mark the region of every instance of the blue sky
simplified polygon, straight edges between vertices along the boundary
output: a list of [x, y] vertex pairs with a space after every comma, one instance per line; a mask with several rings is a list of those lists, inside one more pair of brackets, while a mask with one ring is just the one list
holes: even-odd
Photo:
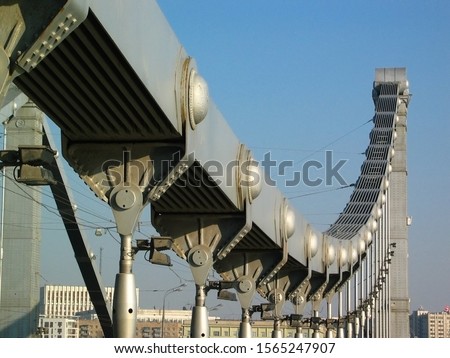
[[[374, 114], [371, 93], [375, 70], [379, 67], [406, 67], [412, 96], [408, 116], [408, 208], [413, 220], [409, 233], [409, 284], [412, 310], [421, 306], [431, 311], [439, 311], [450, 302], [450, 285], [445, 277], [450, 271], [450, 239], [447, 228], [450, 217], [448, 184], [450, 177], [450, 166], [445, 160], [449, 152], [450, 121], [446, 106], [450, 101], [450, 1], [299, 1], [290, 0], [274, 1], [259, 0], [231, 1], [198, 0], [194, 1], [160, 0], [159, 4], [187, 52], [196, 59], [199, 71], [208, 83], [210, 95], [240, 140], [253, 150], [256, 158], [261, 160], [268, 151], [276, 161], [289, 160], [299, 166], [307, 160], [325, 161], [325, 151], [332, 150], [334, 161], [346, 160], [340, 173], [349, 184], [357, 180], [372, 123], [365, 124]], [[64, 232], [55, 215], [43, 210], [43, 244], [42, 273], [43, 283], [68, 284], [83, 284]], [[336, 190], [340, 185], [334, 181], [331, 186], [285, 188], [281, 180], [279, 187], [289, 197], [307, 194], [291, 201], [318, 229], [326, 229], [344, 207], [352, 189]], [[138, 255], [135, 266], [138, 285], [142, 290], [141, 307], [161, 307], [164, 290], [192, 279], [187, 265], [175, 256], [172, 270], [149, 265]], [[79, 179], [71, 174], [71, 185], [88, 223], [110, 228], [112, 216], [107, 206], [99, 202]], [[113, 230], [101, 237], [94, 236], [92, 227], [85, 226], [97, 258], [102, 247], [102, 268], [105, 284], [112, 285], [118, 266], [118, 242]], [[168, 307], [175, 308], [194, 302], [193, 284], [182, 292], [169, 295]], [[144, 212], [137, 236], [152, 233], [148, 212]], [[230, 316], [229, 304], [235, 317], [240, 316], [238, 303], [224, 304], [228, 309], [217, 310], [217, 315]], [[210, 296], [208, 305], [212, 306], [218, 303]]]

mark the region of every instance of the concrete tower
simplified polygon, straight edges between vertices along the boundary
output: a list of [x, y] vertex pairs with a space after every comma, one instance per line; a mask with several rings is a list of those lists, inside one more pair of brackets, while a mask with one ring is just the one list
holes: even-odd
[[[389, 214], [390, 250], [392, 254], [389, 276], [390, 307], [389, 338], [410, 338], [409, 320], [410, 306], [408, 275], [408, 226], [410, 222], [407, 209], [407, 110], [410, 97], [407, 90], [405, 95], [401, 98], [397, 108], [398, 117], [396, 127], [397, 138], [395, 144], [395, 154], [392, 160], [392, 171], [389, 178]], [[394, 68], [392, 69], [377, 69], [376, 74], [376, 81], [393, 82], [400, 82], [402, 86], [408, 86], [405, 68]]]
[[[14, 167], [4, 167], [3, 172], [3, 193], [1, 209], [2, 214], [1, 218], [0, 247], [1, 252], [0, 259], [0, 337], [10, 337], [14, 338], [31, 337], [37, 330], [39, 308], [40, 258], [40, 244], [41, 240], [40, 227], [40, 199], [41, 195], [39, 187], [30, 187], [15, 181]], [[41, 111], [37, 110], [34, 104], [27, 103], [11, 117], [4, 121], [5, 149], [17, 150], [19, 145], [29, 144], [42, 145], [42, 125], [43, 115]]]

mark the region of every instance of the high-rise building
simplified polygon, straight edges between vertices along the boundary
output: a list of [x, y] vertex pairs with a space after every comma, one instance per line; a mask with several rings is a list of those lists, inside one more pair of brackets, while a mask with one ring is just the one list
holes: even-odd
[[[30, 337], [34, 335], [38, 326], [39, 308], [40, 261], [41, 226], [40, 205], [41, 192], [37, 187], [30, 187], [15, 181], [16, 168], [6, 166], [3, 170], [3, 186], [1, 212], [0, 250], [2, 254], [0, 258], [0, 337], [9, 337], [13, 338]], [[35, 110], [34, 104], [29, 103], [18, 109], [14, 116], [4, 122], [4, 148], [10, 150], [17, 150], [19, 145], [42, 145], [42, 129], [43, 113]]]
[[428, 337], [428, 316], [429, 312], [420, 307], [417, 311], [413, 311], [410, 317], [410, 338], [424, 338]]
[[442, 312], [438, 313], [428, 313], [428, 338], [450, 338], [450, 314], [447, 312]]
[[442, 312], [437, 313], [433, 313], [423, 310], [423, 308], [419, 308], [419, 310], [413, 312], [410, 317], [411, 327], [411, 337], [420, 338], [450, 338], [450, 310], [446, 309]]

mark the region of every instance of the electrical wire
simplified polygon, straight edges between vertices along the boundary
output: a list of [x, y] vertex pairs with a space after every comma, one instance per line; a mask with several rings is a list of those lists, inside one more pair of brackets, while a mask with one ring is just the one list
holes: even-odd
[[320, 194], [328, 192], [340, 190], [351, 187], [353, 187], [356, 185], [353, 183], [351, 184], [335, 188], [321, 190], [313, 192], [306, 193], [289, 197], [287, 198], [290, 199], [294, 199], [313, 195]]
[[[323, 150], [317, 149], [319, 150], [307, 149], [292, 148], [282, 147], [274, 147], [254, 146], [249, 146], [251, 149], [256, 150], [280, 151], [293, 152], [306, 152], [314, 154]], [[358, 155], [365, 154], [360, 152], [342, 151], [335, 151], [335, 153], [340, 154]]]
[[[4, 173], [4, 177], [10, 179], [14, 184], [22, 193], [22, 194], [15, 191], [7, 188], [3, 185], [0, 186], [1, 187], [10, 192], [21, 197], [29, 199], [38, 204], [44, 208], [53, 215], [57, 216], [62, 220], [57, 208], [49, 205], [37, 200], [29, 193], [26, 191], [33, 191], [38, 193], [46, 197], [54, 199], [53, 196], [45, 192], [39, 188], [32, 187], [28, 187], [24, 188], [13, 179], [8, 174]], [[107, 217], [98, 214], [98, 213], [91, 210], [84, 209], [84, 207], [77, 207], [77, 211], [82, 212], [100, 219], [108, 224], [114, 224], [115, 222], [111, 219]], [[77, 219], [81, 221], [80, 225], [92, 229], [101, 228], [106, 229], [107, 227], [105, 225], [101, 225], [97, 222], [94, 222], [83, 218], [77, 217]], [[145, 237], [149, 236], [141, 231], [138, 232]], [[59, 199], [63, 202], [67, 203], [70, 201], [60, 198]], [[112, 236], [116, 242], [118, 240], [108, 231], [111, 236]], [[62, 231], [66, 229], [61, 228]], [[56, 229], [50, 229], [53, 230], [58, 230]], [[112, 229], [110, 227], [107, 229]]]
[[307, 159], [315, 154], [324, 150], [328, 147], [338, 142], [352, 133], [356, 131], [373, 121], [373, 118], [372, 118], [358, 126], [353, 129], [348, 131], [334, 140], [321, 147], [307, 156], [297, 161], [296, 163], [300, 163]]
[[[11, 181], [18, 189], [25, 194], [22, 195], [12, 190], [7, 188], [3, 184], [3, 188], [22, 197], [26, 197], [40, 205], [48, 211], [56, 216], [61, 217], [57, 208], [49, 205], [37, 200], [26, 190], [18, 183], [15, 180], [5, 173], [4, 172], [4, 176], [11, 180]], [[98, 214], [90, 210], [86, 209], [77, 206], [77, 211], [79, 211], [95, 217], [109, 223], [115, 223], [112, 219]], [[27, 186], [27, 189], [31, 191], [37, 192], [42, 195], [49, 198], [55, 198], [51, 195], [43, 192], [39, 189], [31, 186]], [[100, 226], [96, 223], [82, 218], [76, 217], [79, 219], [88, 223], [92, 225], [91, 228], [97, 228]], [[60, 200], [66, 204], [74, 204], [69, 202], [69, 201], [59, 197]]]

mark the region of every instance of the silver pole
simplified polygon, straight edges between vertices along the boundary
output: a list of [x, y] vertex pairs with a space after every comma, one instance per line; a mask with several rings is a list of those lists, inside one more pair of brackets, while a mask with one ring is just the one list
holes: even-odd
[[302, 327], [300, 326], [298, 327], [296, 327], [295, 339], [296, 338], [302, 338], [304, 337]]
[[381, 282], [382, 288], [380, 294], [380, 304], [381, 334], [381, 338], [386, 338], [386, 309], [385, 304], [386, 306], [385, 293], [384, 272], [386, 256], [386, 247], [385, 243], [386, 237], [386, 208], [389, 200], [387, 200], [384, 210], [384, 214], [381, 221], [381, 237], [380, 254], [381, 252], [380, 259], [380, 266], [379, 277], [381, 278]]
[[[312, 338], [320, 338], [320, 324], [318, 319], [314, 323], [314, 329]], [[313, 313], [313, 317], [316, 318], [319, 318], [319, 312], [318, 310], [314, 310]]]
[[132, 234], [128, 235], [121, 235], [121, 256], [119, 265], [120, 267], [119, 272], [116, 276], [113, 309], [113, 327], [114, 337], [119, 338], [134, 338], [135, 336], [137, 313], [137, 306], [136, 287], [134, 274], [132, 272], [132, 266], [134, 258], [134, 254], [132, 246]]
[[331, 322], [332, 316], [332, 306], [331, 302], [327, 302], [327, 324], [326, 337], [329, 338], [333, 338], [333, 331], [331, 327], [329, 326], [329, 322]]
[[351, 318], [351, 280], [348, 280], [347, 283], [347, 338], [352, 338], [353, 336], [353, 332]]
[[250, 310], [247, 308], [242, 308], [242, 315], [240, 325], [239, 334], [239, 338], [250, 338], [252, 337], [252, 333], [250, 321]]
[[359, 322], [358, 311], [359, 313], [358, 306], [358, 283], [359, 271], [356, 271], [353, 278], [354, 282], [354, 316], [355, 314], [354, 321], [355, 319], [354, 324], [355, 325], [354, 330], [354, 334], [355, 338], [359, 338]]
[[372, 258], [373, 256], [373, 245], [371, 245], [369, 251], [369, 257], [367, 265], [368, 271], [368, 281], [366, 286], [367, 294], [367, 300], [368, 304], [367, 313], [367, 324], [366, 326], [367, 330], [366, 337], [370, 337], [373, 336], [372, 329], [372, 295], [371, 295], [373, 288], [372, 282], [373, 282]]
[[380, 331], [380, 297], [378, 277], [379, 273], [380, 247], [379, 249], [380, 243], [379, 244], [380, 236], [378, 230], [375, 235], [376, 239], [376, 243], [375, 272], [375, 280], [374, 280], [376, 287], [377, 285], [376, 291], [377, 293], [375, 297], [375, 307], [374, 305], [375, 311], [374, 313], [375, 317], [375, 338], [381, 338]]
[[365, 315], [364, 310], [364, 293], [365, 295], [364, 286], [364, 277], [366, 273], [365, 270], [365, 262], [361, 262], [360, 268], [359, 283], [359, 291], [360, 295], [359, 300], [360, 325], [361, 329], [360, 330], [360, 338], [364, 338], [365, 321], [365, 317], [362, 315]]
[[[389, 271], [390, 273], [389, 266], [389, 262], [385, 262], [386, 271], [386, 310], [386, 320], [387, 324], [386, 337], [389, 338], [391, 337], [391, 324], [390, 320], [391, 316], [391, 301], [390, 299], [391, 295], [390, 288]], [[386, 212], [387, 210], [387, 224], [386, 233], [387, 231], [386, 240], [387, 258], [390, 259], [390, 252], [391, 248], [390, 245], [390, 234], [391, 230], [390, 225], [390, 214], [391, 216], [390, 207], [390, 191], [388, 188], [387, 192], [388, 198]]]
[[341, 290], [338, 293], [338, 328], [337, 337], [340, 338], [345, 338], [344, 329], [344, 327], [342, 323], [343, 317], [343, 294]]
[[205, 306], [206, 296], [206, 290], [205, 285], [196, 285], [196, 293], [195, 306], [193, 307], [191, 325], [191, 338], [208, 338], [209, 332], [208, 316], [207, 307]]
[[272, 338], [282, 338], [281, 324], [281, 320], [279, 318], [275, 318], [277, 319], [274, 319], [274, 328], [272, 332]]

